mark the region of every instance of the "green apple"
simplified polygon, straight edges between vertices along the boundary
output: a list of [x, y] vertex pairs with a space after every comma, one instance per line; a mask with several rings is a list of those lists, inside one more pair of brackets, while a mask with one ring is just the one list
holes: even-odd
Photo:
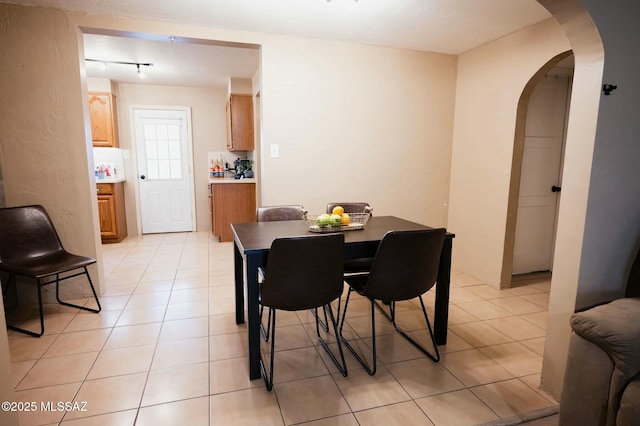
[[330, 225], [331, 223], [331, 216], [328, 214], [322, 214], [318, 216], [316, 220], [316, 224], [320, 227], [326, 227]]
[[330, 217], [331, 226], [336, 226], [338, 227], [342, 225], [342, 216], [337, 214], [332, 214]]

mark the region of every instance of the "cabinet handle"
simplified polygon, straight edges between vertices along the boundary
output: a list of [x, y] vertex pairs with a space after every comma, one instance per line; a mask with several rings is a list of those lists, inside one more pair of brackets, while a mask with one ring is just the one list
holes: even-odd
[[144, 180], [146, 177], [145, 175], [140, 175], [140, 179]]

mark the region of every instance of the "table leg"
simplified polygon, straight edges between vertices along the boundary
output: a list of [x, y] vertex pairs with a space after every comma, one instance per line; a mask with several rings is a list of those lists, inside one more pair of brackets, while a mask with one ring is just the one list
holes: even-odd
[[243, 258], [236, 243], [234, 241], [234, 265], [235, 287], [236, 320], [236, 324], [241, 324], [245, 322], [244, 313], [244, 291], [243, 268]]
[[436, 286], [435, 308], [434, 319], [434, 333], [437, 345], [446, 345], [447, 339], [448, 317], [450, 286], [452, 245], [452, 238], [445, 237], [440, 260]]
[[248, 334], [249, 358], [249, 371], [251, 380], [258, 379], [261, 377], [260, 366], [260, 338], [259, 323], [260, 325], [258, 299], [259, 295], [258, 286], [258, 256], [254, 255], [246, 255], [247, 268], [246, 272], [247, 294]]

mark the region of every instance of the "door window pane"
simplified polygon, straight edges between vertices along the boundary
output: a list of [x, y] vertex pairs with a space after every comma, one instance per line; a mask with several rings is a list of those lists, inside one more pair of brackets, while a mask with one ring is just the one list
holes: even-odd
[[183, 178], [182, 163], [182, 156], [180, 140], [181, 125], [160, 125], [146, 124], [144, 128], [145, 146], [146, 146], [147, 174], [149, 179], [173, 179], [178, 180]]

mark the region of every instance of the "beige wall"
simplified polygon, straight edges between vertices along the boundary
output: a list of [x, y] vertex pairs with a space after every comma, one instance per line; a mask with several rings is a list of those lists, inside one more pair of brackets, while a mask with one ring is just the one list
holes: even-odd
[[[95, 185], [90, 178], [93, 165], [90, 137], [84, 118], [88, 117], [87, 94], [80, 83], [82, 78], [78, 60], [79, 44], [78, 29], [60, 12], [55, 10], [0, 4], [3, 17], [3, 34], [0, 38], [0, 50], [2, 54], [0, 88], [0, 111], [3, 117], [0, 132], [0, 153], [5, 184], [7, 206], [42, 204], [50, 215], [66, 250], [98, 258], [100, 249]], [[79, 296], [91, 294], [83, 279], [77, 287], [66, 285], [63, 294]], [[94, 277], [99, 290], [101, 281], [94, 266], [89, 269]], [[52, 286], [45, 288], [45, 294], [54, 291]], [[28, 297], [35, 300], [35, 295], [30, 292]]]
[[[261, 44], [261, 111], [263, 131], [259, 175], [262, 204], [301, 203], [310, 211], [323, 211], [327, 201], [362, 199], [372, 203], [377, 214], [401, 213], [407, 218], [439, 226], [446, 225], [450, 153], [457, 60], [455, 56], [355, 44], [229, 31], [164, 23], [125, 20], [68, 13], [81, 26], [127, 31], [170, 33], [187, 37]], [[265, 155], [271, 142], [280, 145], [280, 159], [271, 159]]]
[[508, 277], [502, 277], [504, 261], [511, 259], [512, 253], [505, 253], [506, 229], [517, 106], [520, 95], [533, 74], [555, 56], [571, 48], [575, 57], [575, 68], [562, 178], [563, 190], [560, 202], [544, 359], [541, 386], [557, 398], [561, 392], [570, 335], [569, 318], [575, 309], [588, 191], [590, 180], [602, 65], [602, 47], [592, 22], [578, 1], [568, 0], [561, 2], [543, 0], [543, 4], [559, 19], [562, 26], [554, 20], [547, 21], [460, 55], [459, 62], [449, 218], [449, 229], [457, 234], [454, 253], [455, 266], [496, 287], [500, 287]]
[[159, 86], [150, 85], [117, 84], [118, 123], [121, 148], [130, 150], [130, 158], [126, 160], [125, 167], [127, 183], [125, 187], [126, 191], [127, 223], [129, 235], [137, 235], [140, 229], [136, 185], [138, 180], [137, 165], [137, 154], [132, 140], [130, 109], [131, 105], [150, 107], [191, 107], [193, 164], [196, 216], [196, 231], [208, 231], [212, 228], [209, 213], [207, 152], [212, 151], [226, 151], [226, 139], [225, 108], [227, 92], [226, 85], [215, 88]]
[[[264, 44], [262, 50], [262, 97], [263, 143], [261, 166], [263, 180], [262, 199], [264, 204], [302, 203], [311, 212], [322, 212], [329, 201], [368, 201], [374, 208], [374, 214], [397, 214], [410, 219], [437, 226], [446, 225], [450, 153], [457, 60], [454, 56], [324, 41], [289, 38]], [[279, 145], [280, 158], [269, 159], [269, 146], [273, 143]]]
[[456, 267], [497, 288], [501, 285], [501, 276], [504, 253], [508, 201], [518, 101], [527, 83], [537, 71], [556, 55], [571, 48], [561, 28], [554, 19], [549, 20], [462, 54], [459, 59], [449, 205], [449, 230], [456, 233], [453, 262]]
[[[81, 89], [81, 77], [78, 60], [78, 29], [59, 11], [0, 4], [2, 23], [0, 74], [0, 113], [3, 117], [0, 126], [0, 156], [5, 184], [7, 206], [42, 204], [50, 214], [65, 247], [70, 251], [92, 256], [100, 256], [95, 187], [89, 177], [94, 162], [87, 156], [92, 155], [84, 118], [88, 116], [85, 91]], [[6, 388], [6, 384], [11, 384], [7, 336], [5, 330], [4, 309], [0, 309], [0, 383], [0, 395], [3, 400], [11, 398], [11, 390]], [[0, 423], [9, 425], [18, 424], [14, 413], [0, 413]], [[100, 279], [93, 266], [90, 270], [99, 289]], [[76, 296], [84, 292], [79, 288], [74, 288]]]

